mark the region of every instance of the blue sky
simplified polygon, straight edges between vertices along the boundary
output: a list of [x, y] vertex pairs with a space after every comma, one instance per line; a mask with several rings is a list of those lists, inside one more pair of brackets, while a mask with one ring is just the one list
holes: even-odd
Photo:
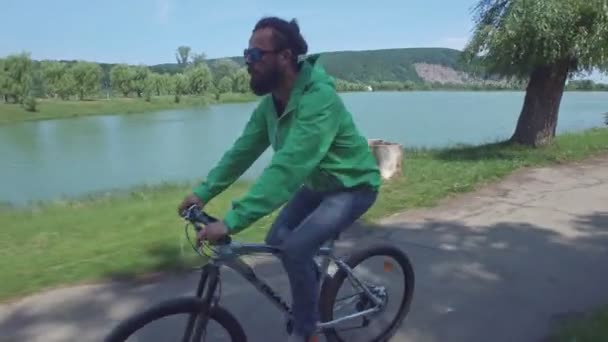
[[205, 52], [209, 58], [239, 55], [247, 44], [252, 27], [259, 18], [266, 15], [276, 15], [290, 19], [294, 17], [298, 19], [302, 32], [309, 44], [310, 52], [424, 46], [462, 48], [470, 34], [472, 26], [471, 8], [477, 0], [395, 0], [371, 1], [318, 0], [296, 1], [227, 0], [222, 4], [217, 0], [58, 0], [52, 1], [36, 0], [2, 0], [0, 15], [0, 29], [4, 34], [0, 46], [0, 55], [26, 50], [36, 59], [80, 59], [104, 62], [117, 62], [153, 64], [175, 61], [174, 53], [177, 46], [182, 44], [191, 46], [194, 52]]
[[[5, 32], [0, 41], [0, 56], [22, 51], [29, 51], [34, 59], [77, 59], [111, 63], [152, 64], [175, 62], [175, 51], [178, 45], [189, 45], [195, 53], [203, 52], [210, 58], [240, 55], [247, 44], [253, 26], [262, 16], [275, 15], [289, 19], [296, 18], [309, 45], [310, 52], [410, 47], [446, 47], [462, 49], [470, 36], [473, 25], [472, 9], [478, 0], [383, 0], [379, 1], [345, 0], [310, 0], [294, 2], [271, 0], [227, 0], [221, 4], [219, 0], [54, 0], [2, 0], [0, 7], [0, 32]], [[592, 79], [608, 82], [608, 77], [593, 73]]]

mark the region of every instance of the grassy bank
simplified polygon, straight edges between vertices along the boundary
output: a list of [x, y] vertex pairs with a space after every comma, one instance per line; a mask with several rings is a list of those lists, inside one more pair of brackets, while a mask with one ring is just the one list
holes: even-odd
[[99, 99], [84, 101], [67, 101], [51, 99], [38, 100], [36, 112], [26, 111], [22, 105], [0, 103], [0, 124], [4, 124], [23, 121], [54, 119], [105, 114], [124, 114], [149, 112], [161, 110], [196, 107], [214, 103], [232, 103], [252, 101], [256, 99], [254, 94], [227, 93], [221, 95], [218, 100], [213, 96], [182, 96], [179, 103], [175, 103], [173, 96], [155, 96], [148, 102], [141, 98], [119, 98]]
[[[0, 267], [3, 271], [0, 287], [0, 301], [53, 286], [118, 277], [127, 277], [152, 271], [181, 269], [199, 262], [184, 238], [182, 222], [176, 216], [176, 206], [190, 187], [185, 184], [136, 189], [128, 193], [96, 197], [69, 202], [46, 203], [28, 210], [0, 209]], [[364, 219], [372, 220], [409, 208], [432, 205], [448, 195], [472, 190], [484, 183], [494, 181], [521, 167], [543, 165], [582, 159], [597, 153], [608, 153], [608, 129], [596, 129], [584, 133], [559, 136], [554, 145], [540, 149], [531, 149], [498, 144], [445, 150], [407, 151], [403, 178], [385, 185], [378, 201]], [[228, 209], [231, 200], [246, 190], [246, 184], [236, 184], [210, 204], [208, 208], [211, 213], [220, 216]], [[236, 237], [240, 240], [260, 241], [273, 216], [263, 219]]]
[[555, 336], [550, 339], [551, 342], [591, 342], [608, 341], [608, 306], [607, 306], [594, 312], [588, 314], [583, 317], [573, 320], [566, 324]]

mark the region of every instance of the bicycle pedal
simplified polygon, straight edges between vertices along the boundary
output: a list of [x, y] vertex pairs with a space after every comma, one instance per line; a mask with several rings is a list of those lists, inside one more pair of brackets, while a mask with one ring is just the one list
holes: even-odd
[[288, 335], [291, 335], [293, 332], [293, 321], [290, 319], [288, 319], [286, 323], [286, 331]]

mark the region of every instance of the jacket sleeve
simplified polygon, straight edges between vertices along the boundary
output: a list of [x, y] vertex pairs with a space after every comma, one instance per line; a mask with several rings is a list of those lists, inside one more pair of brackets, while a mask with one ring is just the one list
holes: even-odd
[[270, 213], [287, 201], [324, 157], [333, 141], [340, 124], [340, 117], [335, 109], [337, 104], [335, 91], [329, 87], [314, 90], [301, 98], [298, 107], [294, 113], [293, 123], [285, 139], [283, 147], [275, 153], [269, 165], [253, 185], [248, 193], [238, 201], [233, 202], [232, 208], [224, 218], [224, 222], [232, 234], [247, 227], [262, 217]]
[[258, 106], [254, 111], [241, 134], [230, 149], [225, 153], [218, 163], [209, 173], [206, 179], [197, 187], [193, 189], [193, 193], [204, 202], [208, 202], [237, 180], [269, 146], [267, 127], [264, 117], [264, 113], [260, 111]]

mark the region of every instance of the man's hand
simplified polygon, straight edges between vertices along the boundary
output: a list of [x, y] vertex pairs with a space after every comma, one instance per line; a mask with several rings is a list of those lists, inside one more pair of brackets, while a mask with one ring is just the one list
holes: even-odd
[[196, 195], [192, 194], [186, 196], [182, 202], [178, 207], [178, 215], [180, 215], [181, 217], [182, 212], [192, 205], [196, 204], [202, 208], [204, 204], [201, 199], [199, 199]]
[[211, 242], [215, 242], [225, 236], [229, 233], [228, 229], [225, 224], [221, 221], [217, 221], [209, 224], [205, 228], [198, 232], [197, 237], [197, 245], [200, 245], [203, 240], [207, 240]]

